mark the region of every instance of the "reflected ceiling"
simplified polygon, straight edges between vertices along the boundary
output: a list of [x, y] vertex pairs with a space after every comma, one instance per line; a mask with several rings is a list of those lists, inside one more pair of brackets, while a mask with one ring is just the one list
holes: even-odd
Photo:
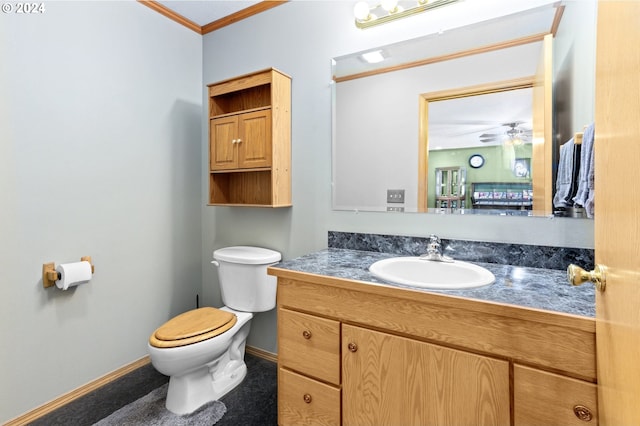
[[385, 46], [373, 50], [382, 49], [386, 58], [383, 62], [375, 64], [368, 64], [360, 58], [361, 52], [335, 58], [334, 77], [338, 78], [353, 74], [399, 65], [421, 60], [425, 58], [435, 58], [466, 50], [476, 49], [480, 46], [485, 46], [530, 36], [534, 34], [545, 34], [551, 32], [557, 8], [548, 5], [526, 11], [445, 32], [436, 32], [419, 38]]
[[505, 138], [510, 127], [503, 125], [509, 123], [518, 123], [516, 127], [520, 129], [532, 130], [532, 109], [533, 97], [532, 88], [521, 89], [481, 95], [430, 102], [428, 114], [429, 120], [429, 149], [453, 149], [482, 146], [501, 145], [504, 141], [496, 138], [492, 141], [482, 142], [481, 135], [494, 134], [504, 134]]

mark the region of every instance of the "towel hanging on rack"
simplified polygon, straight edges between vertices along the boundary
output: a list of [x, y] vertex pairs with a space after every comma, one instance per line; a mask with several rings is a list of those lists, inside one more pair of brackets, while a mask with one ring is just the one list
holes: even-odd
[[574, 203], [583, 207], [588, 217], [593, 218], [593, 201], [594, 195], [593, 191], [594, 183], [594, 147], [595, 125], [593, 123], [585, 128], [582, 143], [580, 162], [580, 168], [578, 185], [578, 189], [577, 193], [573, 199]]
[[560, 146], [560, 155], [557, 174], [556, 185], [556, 192], [553, 199], [553, 204], [555, 208], [563, 208], [573, 206], [573, 197], [577, 190], [581, 146], [578, 139], [578, 135]]

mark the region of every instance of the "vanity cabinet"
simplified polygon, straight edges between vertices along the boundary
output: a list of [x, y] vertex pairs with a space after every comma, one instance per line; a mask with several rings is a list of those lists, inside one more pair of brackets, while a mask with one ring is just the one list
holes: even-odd
[[276, 207], [291, 206], [291, 144], [290, 140], [291, 126], [291, 78], [274, 68], [261, 71], [208, 85], [209, 99], [209, 205]]
[[593, 319], [388, 286], [378, 285], [273, 267], [267, 272], [278, 277], [277, 304], [278, 316], [278, 422], [280, 426], [306, 424], [333, 425], [516, 425], [596, 425], [598, 421], [596, 398], [595, 324]]

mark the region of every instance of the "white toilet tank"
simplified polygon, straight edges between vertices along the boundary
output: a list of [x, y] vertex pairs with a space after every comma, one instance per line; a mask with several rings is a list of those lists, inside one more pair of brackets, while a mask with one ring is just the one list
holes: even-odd
[[218, 273], [223, 303], [228, 307], [235, 310], [247, 312], [263, 312], [275, 308], [277, 280], [275, 276], [268, 275], [266, 268], [282, 260], [279, 252], [264, 248], [245, 246], [235, 246], [215, 250], [213, 254], [214, 262], [218, 267]]

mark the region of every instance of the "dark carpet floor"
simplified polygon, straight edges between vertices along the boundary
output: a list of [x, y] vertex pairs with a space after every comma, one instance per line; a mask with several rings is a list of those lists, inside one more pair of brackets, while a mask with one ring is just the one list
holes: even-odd
[[[36, 426], [53, 426], [57, 425], [74, 426], [89, 426], [107, 416], [113, 412], [147, 394], [168, 381], [168, 377], [158, 373], [150, 363], [119, 379], [44, 416], [29, 424]], [[275, 363], [247, 354], [245, 358], [248, 370], [247, 376], [241, 384], [221, 399], [227, 407], [227, 413], [215, 426], [268, 426], [277, 424], [277, 367]]]

